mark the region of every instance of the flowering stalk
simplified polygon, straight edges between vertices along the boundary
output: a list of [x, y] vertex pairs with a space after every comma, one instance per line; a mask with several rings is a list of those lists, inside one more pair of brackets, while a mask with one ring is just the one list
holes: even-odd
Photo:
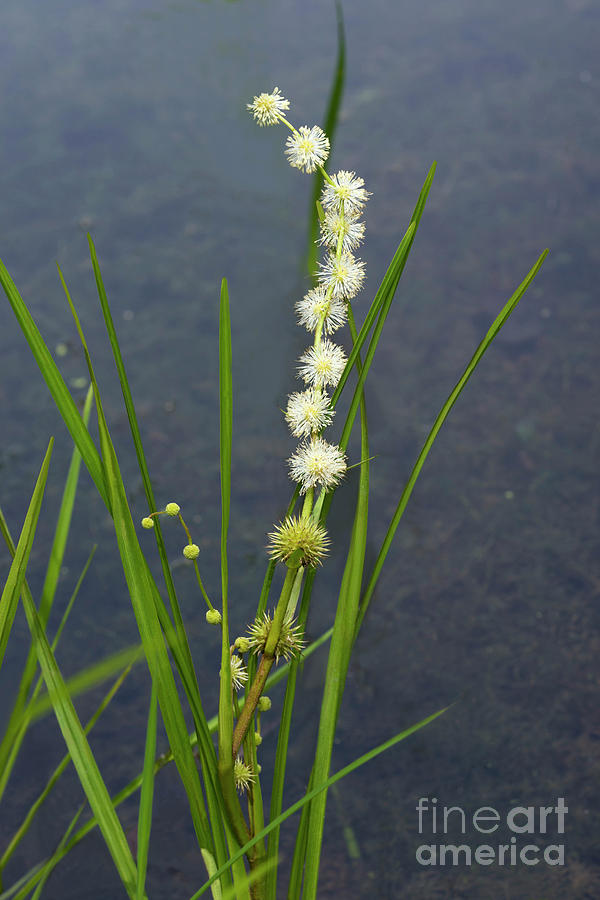
[[[329, 152], [329, 140], [318, 126], [294, 128], [286, 116], [289, 104], [276, 86], [272, 92], [259, 94], [248, 107], [260, 126], [282, 123], [292, 132], [286, 143], [285, 153], [291, 165], [308, 173], [320, 170], [326, 183], [321, 198], [321, 235], [319, 242], [328, 252], [326, 260], [320, 264], [319, 282], [296, 306], [300, 323], [314, 334], [313, 344], [300, 358], [299, 375], [308, 386], [305, 390], [290, 395], [285, 416], [293, 435], [302, 439], [302, 443], [289, 460], [290, 477], [300, 483], [300, 492], [306, 495], [301, 520], [308, 521], [313, 511], [313, 489], [318, 486], [326, 493], [337, 485], [346, 471], [345, 456], [338, 446], [328, 443], [322, 436], [322, 432], [332, 421], [334, 414], [326, 388], [336, 386], [346, 365], [346, 357], [341, 347], [330, 340], [329, 336], [346, 322], [349, 302], [360, 290], [364, 277], [364, 263], [351, 255], [364, 237], [364, 224], [358, 220], [369, 194], [364, 187], [364, 181], [352, 172], [342, 170], [331, 177], [323, 167]], [[275, 551], [275, 558], [286, 559]]]
[[[250, 635], [262, 657], [233, 732], [232, 757], [239, 770], [243, 764], [237, 754], [250, 728], [269, 673], [279, 655], [296, 652], [302, 641], [291, 622], [305, 566], [314, 566], [320, 563], [329, 546], [328, 536], [318, 520], [325, 493], [336, 487], [347, 469], [345, 456], [339, 447], [326, 441], [321, 434], [332, 422], [334, 414], [327, 388], [335, 388], [346, 365], [344, 350], [329, 337], [347, 321], [349, 301], [360, 290], [364, 277], [364, 264], [351, 255], [364, 236], [364, 224], [357, 220], [368, 195], [363, 181], [351, 172], [341, 171], [331, 178], [323, 168], [329, 152], [329, 139], [318, 126], [295, 128], [285, 116], [289, 104], [276, 87], [271, 94], [262, 93], [248, 105], [260, 126], [283, 123], [292, 132], [286, 143], [285, 154], [292, 166], [310, 174], [319, 168], [326, 182], [322, 196], [321, 243], [329, 252], [318, 276], [318, 284], [296, 306], [300, 322], [314, 335], [312, 344], [299, 359], [298, 375], [305, 383], [305, 389], [289, 395], [285, 417], [292, 434], [302, 442], [288, 462], [291, 478], [299, 483], [304, 502], [299, 517], [290, 516], [270, 534], [269, 552], [272, 558], [287, 563], [286, 577], [272, 620], [266, 615], [251, 626]], [[256, 762], [256, 743], [250, 739], [252, 761]], [[318, 486], [321, 494], [315, 508], [314, 491]], [[250, 793], [252, 786], [249, 777], [244, 786]]]

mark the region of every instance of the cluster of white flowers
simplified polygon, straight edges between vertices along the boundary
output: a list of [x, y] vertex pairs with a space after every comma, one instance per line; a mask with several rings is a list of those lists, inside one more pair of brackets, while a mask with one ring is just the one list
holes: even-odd
[[[327, 252], [317, 277], [319, 283], [295, 304], [299, 323], [314, 335], [313, 344], [300, 356], [298, 374], [307, 387], [289, 396], [285, 417], [293, 435], [302, 441], [288, 462], [291, 478], [299, 483], [302, 494], [319, 487], [327, 491], [339, 484], [347, 468], [345, 456], [341, 449], [322, 438], [322, 432], [331, 422], [334, 415], [327, 389], [335, 389], [345, 368], [347, 359], [342, 347], [328, 338], [347, 321], [347, 304], [361, 289], [364, 278], [364, 263], [352, 255], [364, 237], [364, 224], [359, 219], [369, 195], [363, 180], [353, 172], [342, 170], [331, 176], [323, 168], [330, 149], [329, 137], [317, 126], [295, 128], [286, 117], [289, 104], [277, 87], [270, 93], [261, 93], [247, 106], [260, 126], [282, 123], [292, 132], [285, 144], [285, 154], [291, 166], [308, 173], [321, 170], [325, 184], [320, 200], [321, 234], [318, 242]], [[285, 552], [279, 548], [280, 541], [271, 548], [271, 555], [284, 559], [291, 554], [293, 541], [286, 541]]]

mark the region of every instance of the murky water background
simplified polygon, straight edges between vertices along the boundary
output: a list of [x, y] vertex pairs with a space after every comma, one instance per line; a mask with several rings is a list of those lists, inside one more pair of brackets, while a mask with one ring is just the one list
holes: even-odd
[[[356, 652], [342, 713], [335, 768], [442, 705], [455, 704], [439, 721], [343, 782], [329, 804], [320, 896], [407, 898], [596, 898], [600, 892], [597, 791], [599, 740], [598, 368], [599, 84], [600, 9], [592, 0], [370, 2], [345, 1], [349, 73], [332, 167], [358, 170], [373, 193], [367, 212], [367, 288], [355, 308], [360, 319], [400, 238], [432, 159], [439, 169], [373, 372], [368, 396], [373, 454], [370, 552], [373, 559], [427, 430], [489, 324], [545, 246], [552, 249], [540, 275], [461, 397], [432, 452], [402, 524]], [[280, 415], [305, 338], [293, 321], [293, 303], [306, 289], [301, 267], [310, 184], [282, 156], [283, 133], [255, 127], [244, 107], [253, 94], [277, 84], [292, 101], [296, 124], [321, 121], [336, 53], [334, 6], [313, 2], [210, 2], [5, 0], [0, 11], [0, 197], [0, 253], [50, 345], [69, 348], [59, 364], [77, 396], [85, 368], [54, 267], [57, 259], [83, 318], [136, 516], [146, 510], [98, 307], [84, 232], [93, 234], [127, 365], [158, 498], [178, 501], [193, 524], [209, 592], [218, 593], [218, 499], [217, 315], [220, 278], [229, 277], [234, 350], [235, 428], [231, 563], [236, 624], [242, 630], [263, 577], [265, 533], [280, 516], [290, 494], [284, 461], [293, 446]], [[38, 594], [70, 450], [67, 437], [6, 302], [0, 305], [0, 503], [16, 536], [50, 434], [57, 436], [51, 479], [29, 574]], [[420, 835], [415, 807], [420, 796], [466, 810], [566, 804], [566, 865], [420, 866], [414, 857], [419, 844], [445, 842], [426, 820]], [[93, 542], [100, 546], [58, 655], [67, 675], [136, 637], [107, 514], [84, 474], [56, 611], [57, 622]], [[203, 879], [182, 792], [169, 772], [159, 778], [149, 887], [151, 897], [188, 898]], [[139, 768], [148, 685], [141, 669], [130, 678], [91, 739], [112, 788], [118, 790]], [[0, 837], [4, 843], [63, 752], [59, 731], [45, 723], [32, 729], [0, 816]], [[46, 896], [99, 899], [120, 893], [101, 840], [91, 837], [51, 879]], [[207, 709], [216, 708], [218, 652], [189, 568], [176, 572]], [[6, 883], [52, 851], [80, 798], [75, 779], [66, 777], [8, 871]], [[306, 665], [292, 754], [289, 802], [303, 793], [322, 681], [323, 660], [315, 656]], [[316, 635], [331, 622], [356, 474], [340, 491], [330, 518], [336, 549], [315, 591], [311, 630]], [[19, 616], [9, 645], [0, 695], [0, 716], [6, 715], [29, 632]], [[470, 824], [451, 841], [471, 845], [509, 841], [505, 830], [485, 837]], [[77, 703], [83, 719], [92, 714], [100, 691]], [[343, 827], [353, 828], [361, 858], [351, 858]], [[559, 838], [535, 832], [530, 842], [543, 847]], [[121, 810], [125, 826], [135, 828], [136, 807]], [[181, 536], [172, 530], [170, 547], [176, 559]], [[272, 743], [265, 739], [262, 758], [268, 767]]]

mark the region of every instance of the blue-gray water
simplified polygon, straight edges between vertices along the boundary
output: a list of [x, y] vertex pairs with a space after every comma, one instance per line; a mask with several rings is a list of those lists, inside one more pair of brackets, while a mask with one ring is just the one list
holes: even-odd
[[[425, 467], [400, 529], [354, 657], [335, 752], [335, 768], [430, 712], [454, 701], [446, 716], [343, 782], [328, 808], [320, 896], [358, 898], [592, 898], [600, 895], [598, 784], [599, 686], [598, 291], [600, 168], [600, 9], [593, 0], [436, 0], [426, 3], [345, 0], [348, 80], [331, 168], [356, 169], [373, 194], [367, 208], [367, 287], [355, 305], [359, 319], [403, 232], [431, 161], [439, 163], [426, 211], [374, 366], [368, 397], [372, 444], [371, 559], [434, 416], [499, 309], [546, 245], [552, 251], [537, 279], [456, 405]], [[334, 5], [313, 2], [112, 0], [4, 0], [0, 14], [0, 253], [51, 346], [67, 343], [60, 364], [69, 383], [86, 372], [55, 269], [58, 260], [84, 321], [136, 516], [146, 512], [90, 270], [85, 231], [93, 234], [124, 352], [158, 498], [178, 501], [193, 524], [209, 592], [218, 594], [218, 506], [217, 309], [220, 278], [229, 277], [234, 350], [235, 428], [231, 568], [236, 626], [242, 630], [263, 577], [265, 533], [280, 516], [290, 492], [284, 461], [292, 446], [279, 411], [294, 386], [293, 364], [305, 341], [293, 318], [293, 303], [305, 290], [301, 269], [310, 180], [288, 167], [282, 155], [283, 132], [255, 127], [244, 107], [253, 94], [278, 84], [291, 101], [294, 122], [312, 124], [322, 119], [336, 52]], [[50, 434], [57, 436], [50, 483], [29, 573], [35, 596], [39, 591], [69, 453], [67, 436], [6, 302], [0, 305], [0, 503], [16, 536]], [[414, 856], [420, 844], [445, 843], [427, 818], [418, 834], [417, 798], [474, 812], [478, 807], [552, 806], [563, 796], [569, 808], [564, 835], [532, 833], [531, 844], [566, 843], [566, 865], [420, 866]], [[62, 610], [93, 542], [100, 546], [60, 649], [59, 661], [68, 675], [135, 638], [135, 627], [106, 512], [84, 475], [55, 616]], [[148, 888], [151, 898], [188, 898], [203, 879], [183, 796], [172, 773], [160, 777]], [[118, 790], [139, 768], [148, 686], [142, 670], [132, 675], [91, 742], [112, 789]], [[47, 721], [32, 729], [0, 812], [0, 841], [3, 845], [63, 752], [60, 734]], [[47, 897], [98, 899], [122, 895], [99, 838], [90, 838], [49, 881]], [[74, 777], [65, 777], [7, 870], [5, 886], [53, 850], [81, 797]], [[215, 710], [218, 652], [189, 569], [178, 568], [177, 577], [207, 710]], [[322, 681], [322, 660], [307, 663], [291, 759], [289, 802], [303, 793]], [[315, 590], [311, 630], [316, 636], [331, 620], [356, 474], [340, 492], [330, 519], [336, 549]], [[27, 642], [26, 622], [17, 616], [0, 683], [0, 716], [6, 716]], [[486, 836], [470, 824], [450, 841], [475, 847], [509, 841], [505, 829]], [[361, 859], [351, 859], [341, 829], [353, 827]], [[77, 704], [84, 719], [102, 696], [99, 691]], [[128, 832], [136, 826], [135, 803], [121, 811]], [[181, 539], [173, 527], [169, 543], [175, 559]], [[273, 734], [262, 745], [267, 767]]]

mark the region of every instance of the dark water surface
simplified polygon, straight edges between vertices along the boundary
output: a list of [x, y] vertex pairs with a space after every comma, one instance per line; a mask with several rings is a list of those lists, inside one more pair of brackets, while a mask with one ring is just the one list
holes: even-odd
[[[600, 170], [600, 7], [592, 0], [435, 0], [429, 3], [345, 0], [349, 74], [331, 169], [355, 169], [373, 193], [367, 209], [367, 287], [354, 306], [359, 321], [400, 239], [431, 161], [439, 165], [422, 224], [374, 366], [368, 397], [373, 454], [370, 556], [373, 560], [407, 476], [434, 417], [493, 318], [546, 245], [552, 249], [541, 273], [462, 395], [429, 458], [395, 541], [354, 657], [341, 718], [334, 768], [435, 710], [455, 702], [443, 718], [344, 781], [329, 803], [320, 898], [597, 898], [600, 894], [599, 824], [599, 560], [598, 289]], [[177, 499], [194, 529], [209, 593], [218, 594], [217, 306], [220, 278], [229, 278], [233, 329], [235, 416], [231, 559], [234, 626], [243, 630], [263, 578], [265, 533], [281, 515], [290, 491], [284, 460], [293, 446], [279, 412], [294, 385], [293, 366], [307, 339], [294, 323], [293, 304], [306, 290], [301, 268], [310, 180], [285, 164], [282, 131], [256, 128], [244, 109], [253, 94], [278, 84], [292, 103], [291, 120], [312, 125], [323, 117], [336, 50], [334, 6], [313, 1], [4, 0], [0, 13], [0, 252], [51, 347], [67, 346], [59, 366], [79, 399], [85, 366], [54, 267], [57, 259], [83, 319], [136, 517], [147, 512], [91, 275], [85, 231], [93, 234], [123, 349], [159, 503]], [[68, 439], [8, 306], [0, 304], [0, 505], [17, 536], [50, 433], [56, 436], [51, 476], [29, 573], [34, 596], [39, 594], [70, 451]], [[58, 620], [93, 542], [100, 546], [58, 653], [66, 675], [135, 640], [135, 626], [106, 512], [84, 473], [53, 622]], [[148, 896], [186, 900], [204, 879], [183, 794], [173, 771], [158, 778]], [[139, 770], [148, 692], [142, 668], [131, 676], [91, 739], [111, 789], [118, 790]], [[31, 730], [0, 814], [0, 844], [4, 845], [64, 751], [59, 731], [48, 719]], [[95, 900], [123, 895], [99, 838], [93, 836], [54, 874], [45, 896]], [[6, 872], [5, 886], [54, 849], [81, 797], [74, 775], [64, 777]], [[218, 651], [189, 568], [178, 565], [176, 575], [207, 711], [216, 710]], [[318, 579], [310, 625], [315, 637], [332, 619], [356, 480], [355, 468], [335, 500], [330, 521], [336, 550]], [[323, 679], [323, 660], [315, 656], [306, 664], [292, 751], [289, 802], [303, 793]], [[421, 844], [511, 845], [540, 847], [539, 862], [420, 866], [415, 854]], [[433, 807], [496, 808], [503, 822], [495, 832], [433, 828], [431, 814], [419, 825], [416, 807], [421, 796]], [[513, 807], [554, 807], [561, 796], [569, 810], [561, 836], [553, 813], [546, 832], [512, 833], [502, 824]], [[0, 682], [0, 716], [6, 716], [27, 644], [27, 625], [17, 616]], [[548, 844], [565, 844], [565, 865], [550, 866], [541, 854]], [[85, 720], [103, 695], [100, 689], [77, 703]], [[121, 809], [126, 830], [135, 830], [136, 805]], [[342, 829], [353, 828], [360, 856], [353, 859]], [[264, 769], [271, 765], [273, 734], [263, 744]], [[167, 534], [175, 560], [181, 539], [173, 526]], [[289, 859], [292, 831], [282, 848]]]

